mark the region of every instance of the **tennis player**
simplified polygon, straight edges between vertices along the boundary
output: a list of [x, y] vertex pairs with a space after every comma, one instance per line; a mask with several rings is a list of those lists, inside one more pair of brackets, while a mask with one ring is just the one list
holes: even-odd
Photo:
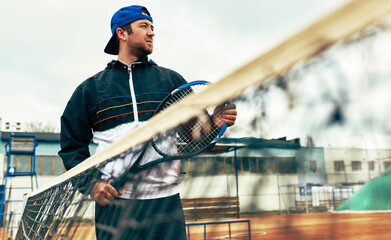
[[[107, 54], [118, 55], [118, 59], [110, 62], [104, 70], [89, 78], [77, 87], [67, 105], [61, 118], [61, 149], [59, 153], [63, 160], [64, 166], [68, 170], [80, 163], [90, 156], [88, 146], [92, 139], [97, 145], [96, 151], [100, 151], [112, 143], [127, 135], [141, 124], [151, 118], [155, 109], [168, 93], [185, 83], [185, 79], [177, 72], [159, 66], [147, 57], [153, 52], [154, 30], [153, 19], [146, 7], [135, 5], [119, 9], [113, 16], [111, 22], [112, 36], [104, 50]], [[141, 172], [138, 177], [137, 185], [131, 182], [125, 184], [123, 188], [117, 191], [108, 180], [112, 176], [102, 172], [101, 181], [97, 182], [91, 190], [90, 195], [97, 203], [95, 213], [97, 239], [112, 239], [115, 234], [121, 235], [121, 239], [156, 239], [179, 240], [186, 239], [186, 230], [183, 212], [179, 194], [179, 184], [181, 180], [179, 159], [159, 164], [146, 172]], [[220, 118], [231, 127], [235, 122], [237, 113], [235, 104], [225, 106]], [[117, 164], [112, 167], [113, 174], [124, 171], [123, 166]], [[106, 226], [104, 231], [101, 226]]]

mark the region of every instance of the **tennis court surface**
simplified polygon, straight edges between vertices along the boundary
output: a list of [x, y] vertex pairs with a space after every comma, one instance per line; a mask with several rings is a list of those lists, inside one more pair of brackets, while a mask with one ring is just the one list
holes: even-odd
[[[325, 240], [348, 239], [360, 240], [367, 239], [391, 239], [391, 220], [390, 222], [391, 212], [378, 213], [341, 213], [303, 214], [278, 214], [258, 216], [242, 216], [241, 219], [249, 219], [251, 223], [251, 239], [260, 240]], [[228, 234], [228, 227], [223, 225], [218, 227], [213, 227], [213, 229], [207, 229], [207, 239], [229, 239]], [[242, 224], [236, 227], [232, 224], [231, 228], [232, 234], [232, 239], [249, 239], [249, 236], [242, 236], [247, 230], [247, 226]], [[203, 228], [191, 228], [191, 239], [204, 239]]]

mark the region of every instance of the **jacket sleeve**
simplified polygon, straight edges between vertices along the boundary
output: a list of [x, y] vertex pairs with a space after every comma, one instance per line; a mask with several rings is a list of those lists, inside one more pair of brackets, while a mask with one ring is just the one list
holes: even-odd
[[87, 104], [85, 100], [86, 98], [83, 93], [83, 89], [80, 85], [75, 91], [68, 103], [61, 118], [61, 127], [60, 140], [61, 150], [59, 151], [59, 155], [62, 159], [66, 170], [68, 170], [80, 163], [90, 156], [89, 147], [92, 137], [92, 126], [89, 117]]

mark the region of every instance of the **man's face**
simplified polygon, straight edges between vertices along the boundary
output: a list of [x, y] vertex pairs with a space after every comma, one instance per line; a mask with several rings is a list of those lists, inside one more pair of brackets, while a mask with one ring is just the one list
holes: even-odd
[[153, 49], [153, 43], [154, 31], [153, 33], [154, 28], [152, 23], [148, 20], [144, 19], [140, 19], [131, 23], [132, 32], [128, 37], [127, 42], [129, 49], [129, 53], [132, 55], [137, 56], [139, 57], [148, 55], [152, 53]]

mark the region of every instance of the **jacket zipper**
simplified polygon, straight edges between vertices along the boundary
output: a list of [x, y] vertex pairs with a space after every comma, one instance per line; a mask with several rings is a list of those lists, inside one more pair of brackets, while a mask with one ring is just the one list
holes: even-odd
[[134, 121], [138, 126], [139, 122], [138, 111], [136, 97], [133, 83], [132, 70], [133, 69], [131, 69], [134, 64], [138, 64], [137, 63], [138, 62], [133, 63], [128, 66], [129, 80], [130, 89], [132, 101], [133, 111], [134, 117]]

